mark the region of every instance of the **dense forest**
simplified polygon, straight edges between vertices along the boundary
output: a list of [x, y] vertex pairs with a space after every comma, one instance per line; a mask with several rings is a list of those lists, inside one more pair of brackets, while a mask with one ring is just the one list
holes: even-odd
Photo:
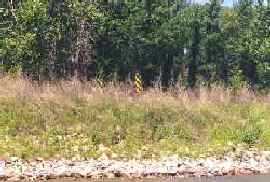
[[128, 81], [135, 72], [140, 72], [145, 86], [149, 86], [159, 82], [164, 88], [178, 83], [187, 88], [192, 88], [201, 85], [209, 87], [213, 84], [221, 84], [227, 86], [235, 86], [246, 84], [253, 88], [270, 88], [270, 1], [240, 0], [231, 7], [224, 7], [221, 0], [212, 0], [205, 4], [198, 3], [182, 0], [55, 0], [5, 0], [0, 2], [0, 48], [1, 74], [11, 74], [20, 72], [23, 77], [39, 81], [58, 80], [76, 78], [83, 81], [92, 79]]

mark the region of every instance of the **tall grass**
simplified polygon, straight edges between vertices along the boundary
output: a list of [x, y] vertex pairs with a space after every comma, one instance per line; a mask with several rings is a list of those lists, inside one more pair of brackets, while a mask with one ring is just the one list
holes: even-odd
[[171, 88], [164, 92], [158, 87], [145, 90], [141, 95], [135, 95], [130, 86], [122, 83], [108, 83], [101, 87], [94, 81], [82, 83], [75, 80], [40, 85], [23, 79], [11, 79], [7, 77], [0, 79], [0, 155], [27, 157], [41, 156], [46, 157], [55, 157], [60, 155], [66, 157], [97, 157], [104, 153], [111, 157], [149, 158], [172, 154], [178, 154], [184, 156], [196, 156], [204, 154], [222, 153], [233, 149], [240, 144], [246, 147], [255, 146], [267, 150], [270, 146], [270, 95], [257, 95], [245, 88], [236, 91], [217, 86], [210, 88], [199, 88], [196, 93], [177, 87]]

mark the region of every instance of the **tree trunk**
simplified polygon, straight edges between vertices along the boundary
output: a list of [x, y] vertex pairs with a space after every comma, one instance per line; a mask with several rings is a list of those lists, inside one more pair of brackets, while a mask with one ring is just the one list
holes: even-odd
[[193, 25], [192, 41], [191, 52], [191, 59], [188, 64], [188, 76], [187, 80], [188, 84], [188, 88], [189, 88], [193, 89], [196, 85], [197, 80], [196, 76], [197, 72], [197, 65], [199, 53], [200, 34], [200, 31], [199, 22], [195, 21]]
[[163, 71], [162, 84], [165, 89], [169, 87], [170, 86], [170, 82], [172, 78], [173, 80], [172, 70], [173, 72], [172, 68], [173, 70], [173, 57], [170, 52], [168, 53], [167, 53], [166, 57], [167, 61], [163, 64]]
[[257, 81], [256, 66], [256, 65], [252, 60], [249, 55], [248, 55], [245, 53], [244, 52], [241, 56], [241, 68], [249, 84], [252, 88], [254, 87]]
[[54, 38], [49, 44], [48, 60], [48, 68], [47, 68], [49, 79], [51, 80], [53, 79], [55, 75], [54, 74], [54, 65], [56, 61], [56, 41]]
[[220, 67], [219, 70], [220, 70], [219, 77], [223, 82], [226, 87], [228, 84], [228, 65], [227, 61], [228, 61], [227, 55], [224, 55], [225, 54], [227, 54], [223, 52], [223, 56], [221, 59]]
[[74, 77], [82, 81], [83, 80], [87, 77], [87, 68], [86, 64], [90, 61], [91, 57], [90, 52], [91, 54], [92, 48], [90, 42], [90, 40], [91, 36], [89, 31], [88, 30], [92, 28], [87, 25], [89, 25], [85, 18], [84, 17], [80, 17], [78, 21], [78, 28], [77, 37], [75, 45], [75, 50], [74, 54], [72, 58], [73, 70]]

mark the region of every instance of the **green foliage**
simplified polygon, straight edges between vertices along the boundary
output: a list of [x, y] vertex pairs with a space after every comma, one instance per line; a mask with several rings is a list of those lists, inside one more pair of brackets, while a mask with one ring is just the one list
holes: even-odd
[[161, 1], [134, 1], [116, 2], [98, 1], [94, 3], [87, 1], [70, 0], [66, 1], [25, 0], [20, 3], [15, 3], [11, 5], [4, 3], [0, 9], [1, 19], [0, 50], [2, 66], [7, 71], [17, 66], [21, 66], [23, 75], [39, 80], [68, 79], [75, 76], [82, 80], [100, 77], [101, 71], [103, 80], [117, 79], [123, 81], [127, 80], [130, 74], [139, 71], [143, 77], [145, 85], [149, 86], [156, 81], [160, 81], [165, 88], [179, 81], [184, 85], [192, 88], [198, 85], [205, 85], [209, 86], [214, 83], [222, 84], [235, 87], [238, 77], [241, 72], [241, 82], [246, 82], [252, 88], [269, 88], [270, 83], [269, 74], [270, 43], [269, 24], [269, 7], [262, 4], [256, 5], [249, 0], [242, 0], [232, 8], [223, 7], [220, 0], [212, 0], [206, 4], [191, 4], [184, 1], [175, 0]]
[[253, 145], [257, 143], [259, 140], [262, 134], [262, 129], [260, 128], [251, 128], [247, 129], [243, 131], [242, 132], [240, 139], [240, 141], [241, 141], [249, 145]]

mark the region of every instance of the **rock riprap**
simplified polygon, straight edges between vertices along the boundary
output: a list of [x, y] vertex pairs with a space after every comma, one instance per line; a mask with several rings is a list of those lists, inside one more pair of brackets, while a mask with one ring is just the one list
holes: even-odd
[[265, 174], [270, 173], [270, 152], [245, 152], [240, 155], [231, 154], [221, 158], [209, 157], [196, 159], [172, 157], [163, 158], [158, 161], [150, 160], [145, 160], [137, 161], [133, 160], [129, 161], [121, 161], [105, 159], [104, 158], [97, 160], [90, 159], [85, 161], [59, 160], [44, 160], [41, 158], [31, 161], [24, 161], [15, 157], [11, 157], [9, 160], [0, 160], [0, 180], [9, 180], [13, 181], [25, 179], [52, 179], [62, 177], [94, 178], [108, 178], [123, 177], [134, 178], [151, 177], [168, 176], [189, 177], [235, 175], [244, 175]]

